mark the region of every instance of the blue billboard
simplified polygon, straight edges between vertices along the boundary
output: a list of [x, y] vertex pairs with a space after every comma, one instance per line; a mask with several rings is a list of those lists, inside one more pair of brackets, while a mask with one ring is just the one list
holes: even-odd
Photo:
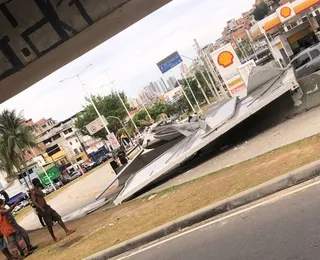
[[161, 61], [157, 63], [157, 65], [162, 73], [163, 74], [170, 70], [179, 64], [183, 62], [183, 61], [178, 52], [176, 51]]

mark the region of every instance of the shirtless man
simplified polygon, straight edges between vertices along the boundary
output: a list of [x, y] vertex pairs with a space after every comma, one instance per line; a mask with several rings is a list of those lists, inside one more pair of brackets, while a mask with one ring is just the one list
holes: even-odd
[[31, 191], [31, 199], [34, 205], [36, 206], [44, 220], [47, 226], [49, 232], [55, 242], [58, 242], [60, 239], [56, 237], [53, 231], [53, 228], [54, 222], [58, 222], [59, 224], [64, 230], [68, 236], [75, 232], [74, 228], [70, 230], [66, 227], [59, 214], [49, 206], [44, 198], [45, 196], [43, 192], [42, 191], [43, 186], [39, 179], [37, 178], [32, 180], [33, 185], [34, 187]]

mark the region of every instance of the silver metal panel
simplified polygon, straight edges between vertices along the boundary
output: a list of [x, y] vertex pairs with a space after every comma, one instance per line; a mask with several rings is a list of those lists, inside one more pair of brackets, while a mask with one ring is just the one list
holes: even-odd
[[[296, 88], [298, 84], [294, 75], [293, 69], [289, 68], [278, 78], [271, 80], [257, 89], [242, 100], [237, 103], [233, 118], [223, 124], [214, 131], [211, 131], [208, 135], [208, 130], [199, 129], [166, 152], [131, 177], [127, 182], [124, 188], [113, 203], [118, 204], [134, 195], [134, 194], [166, 173], [175, 168], [184, 161], [189, 158], [195, 153], [252, 115], [291, 89]], [[222, 105], [216, 113], [211, 113], [213, 117], [216, 116], [220, 117], [219, 110], [227, 106], [224, 110], [230, 117], [231, 105], [230, 100], [227, 103]], [[213, 122], [214, 120], [209, 115], [209, 121]]]
[[266, 83], [273, 79], [274, 79], [282, 74], [283, 74], [284, 70], [279, 68], [266, 66], [257, 66], [252, 69], [250, 73], [248, 82], [247, 93], [249, 94]]

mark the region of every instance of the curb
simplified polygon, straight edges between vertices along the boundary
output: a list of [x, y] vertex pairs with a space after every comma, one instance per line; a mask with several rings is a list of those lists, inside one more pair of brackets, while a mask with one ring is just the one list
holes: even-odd
[[85, 260], [106, 260], [132, 250], [161, 238], [185, 228], [209, 219], [218, 215], [245, 205], [252, 202], [303, 182], [311, 179], [320, 175], [320, 160], [319, 160], [283, 175], [257, 186], [224, 200], [218, 202], [194, 212], [180, 218], [143, 234], [134, 238], [83, 259]]

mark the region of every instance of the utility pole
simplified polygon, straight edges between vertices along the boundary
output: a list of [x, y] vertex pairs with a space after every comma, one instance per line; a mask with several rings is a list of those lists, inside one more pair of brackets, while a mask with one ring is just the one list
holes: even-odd
[[183, 93], [187, 100], [187, 101], [195, 114], [196, 112], [196, 111], [187, 95], [183, 88], [183, 87], [180, 83], [178, 79], [177, 83], [178, 82], [180, 88], [181, 88]]
[[210, 69], [214, 78], [215, 82], [218, 82], [220, 86], [220, 88], [219, 88], [222, 93], [224, 97], [224, 98], [228, 98], [228, 93], [225, 91], [224, 86], [216, 72], [214, 67], [210, 60], [210, 59], [207, 54], [207, 53], [204, 52], [204, 54]]
[[[107, 126], [105, 121], [103, 119], [92, 98], [92, 97], [88, 90], [86, 85], [82, 82], [79, 75], [80, 73], [75, 76], [68, 78], [67, 78], [60, 80], [60, 83], [64, 81], [64, 80], [71, 79], [76, 77], [84, 89], [90, 101], [90, 102], [94, 108], [104, 127], [108, 134], [110, 134], [110, 132]], [[81, 73], [85, 70], [93, 64], [91, 64], [87, 66]]]
[[208, 87], [211, 91], [214, 97], [218, 100], [219, 100], [218, 96], [217, 96], [211, 87], [210, 84], [204, 74], [202, 70], [201, 69], [200, 67], [199, 71], [201, 75], [204, 79]]
[[210, 102], [210, 101], [201, 85], [195, 73], [193, 73], [193, 75], [198, 85], [198, 87], [201, 91], [208, 105], [212, 104]]
[[93, 100], [91, 95], [88, 90], [86, 85], [82, 83], [81, 78], [80, 80], [79, 75], [77, 75], [77, 77], [79, 81], [83, 87], [89, 99], [101, 122], [106, 131], [107, 131], [107, 132], [109, 136], [110, 132], [105, 121], [104, 121], [102, 116], [96, 106]]
[[188, 86], [195, 101], [200, 112], [202, 111], [198, 101], [196, 98], [196, 97], [187, 79], [184, 74], [185, 73], [181, 73], [181, 74], [183, 78], [186, 82]]
[[233, 35], [233, 40], [240, 51], [242, 55], [246, 62], [248, 61], [248, 57], [246, 53], [241, 47], [239, 43], [237, 41]]
[[153, 121], [153, 120], [145, 105], [143, 100], [141, 98], [142, 105], [147, 114], [151, 121]]
[[109, 83], [102, 86], [100, 87], [103, 87], [111, 84], [117, 95], [120, 100], [120, 101], [126, 112], [129, 117], [129, 118], [138, 134], [141, 135], [141, 134], [134, 121], [125, 104], [117, 88], [115, 87], [114, 82], [115, 81], [111, 81], [108, 75], [106, 70], [105, 69], [105, 73], [109, 81]]
[[221, 98], [219, 92], [216, 87], [214, 82], [209, 72], [210, 68], [209, 64], [207, 63], [206, 56], [204, 52], [201, 48], [199, 44], [196, 39], [194, 39], [196, 50], [199, 57], [203, 62], [204, 63], [204, 67], [211, 83], [217, 96], [217, 100], [221, 100]]

